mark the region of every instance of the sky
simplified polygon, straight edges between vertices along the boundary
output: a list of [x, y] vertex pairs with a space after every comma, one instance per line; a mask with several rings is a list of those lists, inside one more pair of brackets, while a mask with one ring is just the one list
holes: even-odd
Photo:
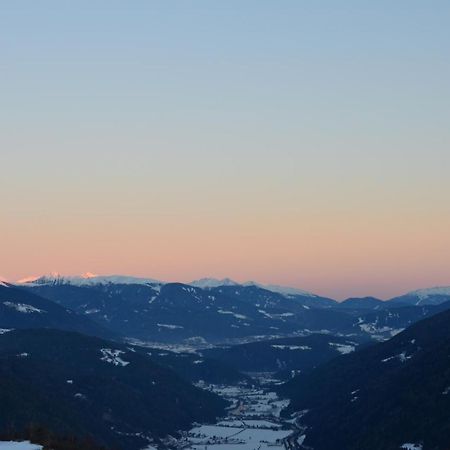
[[9, 280], [56, 271], [63, 273], [125, 274], [184, 282], [203, 277], [221, 277], [290, 285], [335, 298], [371, 295], [388, 298], [417, 288], [450, 284], [450, 5], [449, 1], [386, 0], [370, 1], [236, 0], [122, 1], [110, 0], [3, 0], [0, 7], [0, 277]]

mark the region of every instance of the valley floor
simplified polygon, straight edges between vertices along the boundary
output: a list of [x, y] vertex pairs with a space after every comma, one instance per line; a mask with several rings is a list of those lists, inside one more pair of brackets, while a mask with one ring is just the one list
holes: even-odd
[[214, 392], [232, 402], [232, 406], [228, 410], [228, 416], [222, 419], [213, 425], [197, 425], [188, 432], [184, 433], [181, 439], [171, 444], [178, 449], [207, 450], [299, 450], [303, 436], [293, 420], [284, 420], [280, 418], [280, 411], [286, 407], [289, 401], [279, 399], [276, 393], [267, 388], [250, 388], [242, 386], [228, 386], [204, 385], [200, 387]]

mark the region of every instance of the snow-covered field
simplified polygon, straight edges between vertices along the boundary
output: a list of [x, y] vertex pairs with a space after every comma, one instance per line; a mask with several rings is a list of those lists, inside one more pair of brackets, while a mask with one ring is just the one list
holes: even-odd
[[43, 448], [42, 446], [34, 444], [32, 444], [28, 441], [19, 442], [11, 441], [0, 441], [0, 450], [42, 450]]
[[190, 439], [192, 443], [192, 448], [196, 450], [204, 450], [206, 447], [212, 450], [211, 447], [219, 446], [218, 449], [223, 450], [241, 450], [268, 449], [275, 446], [283, 449], [283, 444], [282, 439], [291, 434], [291, 430], [274, 430], [251, 428], [240, 428], [224, 427], [216, 425], [206, 425], [192, 429]]
[[216, 424], [220, 426], [237, 427], [260, 428], [280, 428], [282, 425], [278, 423], [271, 422], [267, 420], [248, 420], [244, 418], [240, 420], [233, 419], [229, 420], [224, 420]]
[[203, 386], [202, 387], [218, 394], [233, 402], [233, 406], [229, 410], [229, 415], [213, 425], [199, 425], [189, 431], [178, 444], [179, 448], [189, 448], [197, 450], [284, 450], [284, 439], [293, 433], [292, 424], [281, 420], [279, 416], [281, 409], [287, 406], [287, 401], [279, 399], [275, 393], [261, 389], [257, 389], [240, 386]]

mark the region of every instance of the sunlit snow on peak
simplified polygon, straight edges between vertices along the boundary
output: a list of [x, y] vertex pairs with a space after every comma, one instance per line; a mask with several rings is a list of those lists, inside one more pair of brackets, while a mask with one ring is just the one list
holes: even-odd
[[244, 282], [244, 286], [254, 286], [287, 296], [292, 295], [299, 295], [303, 296], [316, 297], [316, 295], [310, 292], [302, 290], [297, 288], [286, 286], [277, 285], [269, 284], [264, 284], [253, 281], [249, 281], [245, 283]]
[[439, 286], [437, 287], [428, 288], [424, 289], [420, 289], [409, 293], [408, 295], [413, 295], [418, 297], [419, 299], [424, 300], [430, 297], [431, 296], [440, 296], [438, 295], [446, 296], [450, 296], [450, 286]]
[[97, 285], [120, 284], [138, 284], [142, 285], [155, 284], [165, 284], [161, 281], [149, 278], [143, 278], [128, 276], [118, 275], [102, 276], [94, 274], [90, 272], [87, 272], [79, 276], [65, 276], [55, 273], [38, 277], [29, 277], [19, 280], [16, 284], [24, 284], [30, 286], [55, 285], [91, 286]]
[[236, 286], [239, 284], [229, 278], [220, 279], [212, 278], [200, 278], [202, 279], [192, 281], [189, 285], [200, 288], [213, 288], [223, 286]]
[[82, 273], [81, 278], [85, 279], [89, 279], [99, 277], [99, 275], [91, 273], [92, 272], [87, 272], [83, 274]]
[[259, 282], [251, 281], [245, 282], [241, 284], [229, 278], [218, 279], [214, 278], [201, 278], [201, 279], [193, 281], [189, 284], [192, 286], [200, 288], [213, 288], [225, 286], [238, 286], [249, 287], [253, 286], [268, 290], [272, 292], [281, 294], [285, 296], [296, 295], [315, 297], [316, 295], [306, 291], [296, 288], [284, 286], [258, 283]]

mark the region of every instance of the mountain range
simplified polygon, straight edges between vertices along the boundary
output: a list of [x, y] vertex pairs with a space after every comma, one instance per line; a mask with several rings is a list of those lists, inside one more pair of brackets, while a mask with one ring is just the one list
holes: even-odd
[[[313, 306], [326, 306], [330, 307], [339, 302], [340, 306], [362, 308], [368, 307], [374, 308], [390, 302], [407, 305], [435, 305], [450, 300], [450, 286], [436, 287], [415, 290], [384, 301], [373, 297], [349, 298], [341, 302], [325, 297], [320, 296], [308, 291], [293, 287], [270, 284], [265, 284], [254, 281], [239, 283], [229, 278], [218, 279], [214, 278], [204, 278], [188, 283], [177, 283], [204, 289], [209, 289], [221, 287], [256, 287], [288, 297], [299, 297], [315, 299]], [[166, 282], [150, 278], [120, 275], [100, 276], [88, 272], [79, 276], [66, 276], [56, 273], [35, 277], [27, 277], [14, 284], [32, 287], [50, 285], [94, 286], [99, 285], [156, 285], [173, 284], [173, 282]]]
[[443, 303], [450, 300], [450, 288], [444, 288], [416, 291], [388, 301], [383, 301], [370, 297], [349, 299], [341, 303], [303, 291], [279, 286], [266, 286], [253, 282], [239, 284], [231, 280], [201, 279], [190, 284], [176, 283], [164, 283], [148, 278], [136, 278], [120, 276], [104, 277], [68, 277], [43, 277], [21, 284], [27, 291], [49, 299], [89, 319], [98, 325], [122, 336], [147, 341], [178, 343], [182, 341], [215, 344], [233, 343], [257, 340], [262, 336], [275, 338], [315, 332], [365, 336], [380, 340], [388, 338], [420, 319], [439, 311]]

